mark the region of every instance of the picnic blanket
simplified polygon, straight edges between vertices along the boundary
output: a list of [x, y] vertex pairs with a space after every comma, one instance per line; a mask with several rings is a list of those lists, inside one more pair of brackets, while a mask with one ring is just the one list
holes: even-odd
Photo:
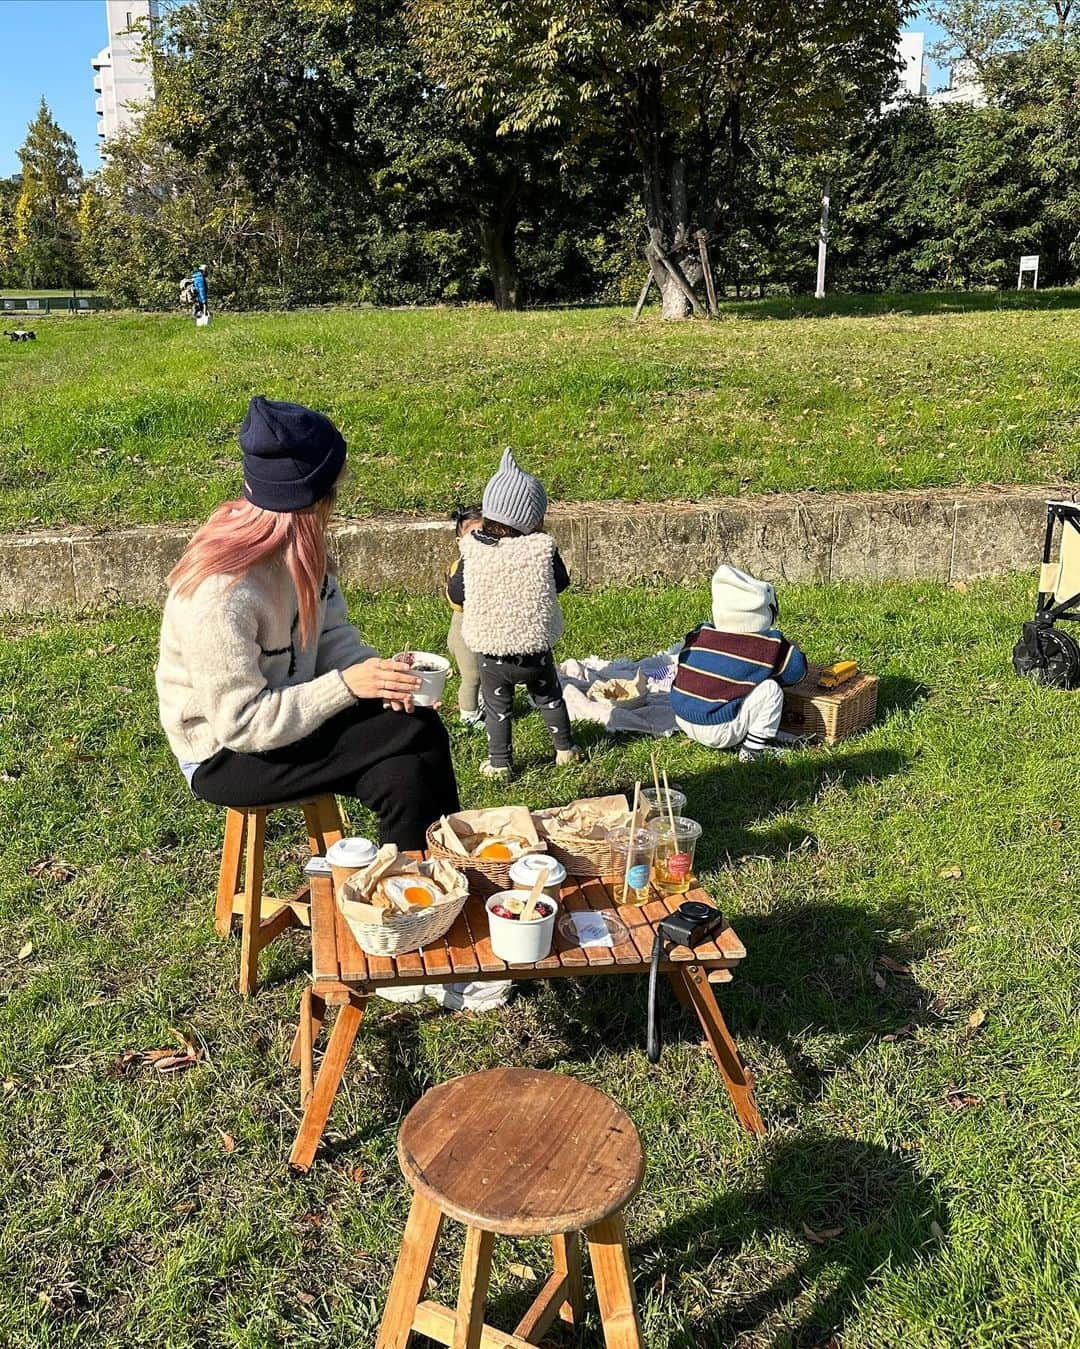
[[[558, 670], [569, 715], [574, 720], [599, 723], [611, 734], [634, 733], [657, 737], [673, 736], [677, 730], [670, 702], [670, 692], [682, 643], [677, 643], [671, 648], [641, 660], [622, 658], [611, 660], [591, 656], [582, 661], [568, 660], [559, 664]], [[637, 706], [629, 707], [588, 697], [588, 691], [594, 685], [612, 679], [635, 679], [643, 675], [647, 692], [644, 702]]]

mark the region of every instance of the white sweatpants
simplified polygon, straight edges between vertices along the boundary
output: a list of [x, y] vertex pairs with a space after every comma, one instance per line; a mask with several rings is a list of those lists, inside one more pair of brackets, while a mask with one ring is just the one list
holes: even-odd
[[727, 749], [740, 747], [748, 735], [761, 742], [774, 740], [780, 724], [783, 708], [783, 690], [774, 679], [768, 679], [755, 687], [744, 700], [736, 717], [730, 722], [707, 725], [697, 725], [676, 717], [677, 726], [693, 741], [715, 749]]

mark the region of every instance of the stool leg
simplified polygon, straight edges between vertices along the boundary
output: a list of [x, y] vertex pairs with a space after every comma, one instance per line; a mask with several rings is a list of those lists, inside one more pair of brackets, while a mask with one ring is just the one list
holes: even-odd
[[606, 1349], [643, 1349], [642, 1333], [635, 1301], [623, 1214], [619, 1213], [587, 1229], [585, 1234], [594, 1275], [605, 1341]]
[[344, 828], [336, 798], [332, 794], [320, 799], [318, 804], [320, 812], [324, 845], [327, 849], [344, 836]]
[[564, 1234], [551, 1237], [555, 1272], [567, 1278], [567, 1297], [560, 1310], [560, 1318], [568, 1324], [579, 1324], [584, 1316], [584, 1298], [581, 1257], [580, 1234], [576, 1231]]
[[253, 809], [247, 815], [247, 842], [239, 985], [239, 992], [246, 997], [254, 994], [258, 983], [258, 964], [264, 861], [266, 814], [265, 810]]
[[240, 887], [246, 829], [246, 814], [242, 811], [229, 808], [226, 814], [225, 831], [220, 866], [215, 921], [215, 928], [219, 936], [226, 938], [231, 930], [234, 899]]
[[[307, 1044], [312, 1047], [317, 1039], [326, 1016], [326, 1003], [324, 998], [317, 994], [308, 986], [305, 990], [306, 999], [302, 996], [301, 1015], [293, 1040], [288, 1061], [291, 1067], [301, 1067], [306, 1036]], [[308, 1030], [304, 1030], [305, 1017], [308, 1022]]]
[[484, 1329], [484, 1311], [489, 1282], [494, 1233], [471, 1227], [467, 1227], [452, 1349], [479, 1349]]
[[376, 1343], [376, 1349], [407, 1349], [417, 1308], [426, 1288], [435, 1255], [443, 1218], [439, 1209], [418, 1193], [413, 1199]]
[[312, 856], [321, 856], [325, 854], [326, 848], [323, 836], [321, 815], [316, 801], [302, 806], [309, 839], [309, 846]]

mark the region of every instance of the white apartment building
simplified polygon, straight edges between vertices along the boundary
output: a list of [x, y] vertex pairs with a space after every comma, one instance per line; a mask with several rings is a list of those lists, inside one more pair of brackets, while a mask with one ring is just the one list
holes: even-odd
[[922, 99], [935, 106], [950, 104], [967, 104], [977, 107], [985, 107], [988, 101], [972, 61], [958, 59], [949, 71], [949, 83], [946, 88], [932, 93], [928, 93], [928, 70], [925, 46], [925, 35], [917, 32], [905, 32], [900, 35], [896, 56], [899, 73], [899, 87], [893, 100], [884, 107], [893, 108], [908, 99]]
[[141, 33], [128, 31], [141, 20], [158, 18], [158, 0], [105, 0], [109, 41], [91, 63], [94, 74], [99, 145], [103, 151], [110, 139], [132, 125], [137, 115], [135, 105], [152, 97], [154, 93], [152, 71], [141, 59]]

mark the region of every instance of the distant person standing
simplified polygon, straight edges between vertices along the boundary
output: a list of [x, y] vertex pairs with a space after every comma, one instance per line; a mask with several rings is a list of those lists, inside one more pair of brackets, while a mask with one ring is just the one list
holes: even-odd
[[193, 317], [197, 320], [204, 316], [208, 315], [208, 294], [206, 278], [206, 265], [200, 265], [195, 270], [192, 277], [192, 285], [195, 296], [193, 307]]

